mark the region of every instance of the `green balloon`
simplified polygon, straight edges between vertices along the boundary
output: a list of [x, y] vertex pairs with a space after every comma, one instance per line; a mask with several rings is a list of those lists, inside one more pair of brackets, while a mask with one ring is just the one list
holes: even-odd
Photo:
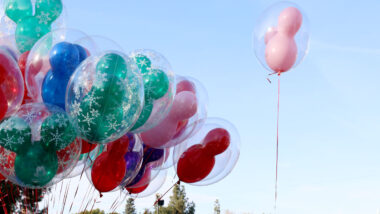
[[151, 67], [151, 63], [150, 59], [146, 56], [141, 54], [139, 54], [135, 56], [134, 59], [138, 67], [141, 71], [143, 74], [143, 72], [147, 72]]
[[164, 96], [167, 92], [169, 88], [169, 80], [167, 76], [162, 70], [156, 69], [152, 69], [147, 72], [143, 72], [143, 80], [144, 84], [145, 94], [148, 98], [156, 100]]
[[20, 181], [27, 185], [38, 187], [43, 187], [52, 180], [56, 173], [58, 169], [58, 158], [56, 153], [45, 150], [39, 142], [34, 142], [34, 144], [24, 153], [17, 154], [15, 161], [15, 174]]
[[22, 19], [25, 17], [30, 16], [32, 16], [33, 10], [32, 2], [29, 0], [9, 0], [6, 5], [5, 10], [6, 15], [12, 20], [17, 23]]
[[144, 125], [149, 118], [153, 109], [153, 101], [149, 100], [145, 100], [145, 102], [141, 113], [138, 119], [131, 130], [131, 131], [135, 130]]
[[37, 18], [33, 16], [29, 16], [24, 18], [18, 22], [16, 29], [15, 35], [16, 43], [17, 47], [21, 53], [23, 53], [30, 50], [33, 46], [39, 39], [45, 35], [50, 32], [50, 26], [48, 25], [40, 24], [38, 19]]
[[99, 61], [96, 67], [96, 70], [101, 73], [104, 73], [110, 75], [114, 75], [115, 77], [122, 78], [122, 79], [126, 78], [127, 68], [126, 62], [125, 61], [123, 57], [117, 54], [113, 53], [109, 53], [105, 55], [99, 60]]
[[16, 153], [22, 153], [26, 151], [29, 147], [31, 144], [31, 129], [27, 123], [22, 119], [18, 117], [14, 116], [11, 117], [6, 119], [1, 122], [0, 127], [0, 146], [1, 146], [8, 150], [12, 151]]
[[63, 7], [61, 0], [37, 0], [35, 4], [35, 17], [39, 20], [39, 24], [43, 24], [48, 25], [52, 24], [60, 15], [62, 11]]
[[67, 147], [71, 143], [75, 140], [76, 136], [76, 131], [70, 122], [66, 113], [55, 113], [46, 118], [43, 122], [41, 126], [41, 138], [42, 146], [46, 149], [52, 151], [58, 151], [63, 149]]

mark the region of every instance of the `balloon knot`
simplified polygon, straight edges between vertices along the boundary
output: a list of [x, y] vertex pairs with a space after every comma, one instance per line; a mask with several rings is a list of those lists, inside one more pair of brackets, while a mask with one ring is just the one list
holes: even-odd
[[100, 197], [101, 199], [103, 196], [104, 195], [100, 192], [99, 191]]

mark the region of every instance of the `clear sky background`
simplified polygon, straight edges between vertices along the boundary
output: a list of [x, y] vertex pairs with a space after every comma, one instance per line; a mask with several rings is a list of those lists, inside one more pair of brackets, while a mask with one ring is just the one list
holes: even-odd
[[[334, 0], [302, 1], [294, 1], [303, 8], [309, 18], [311, 39], [309, 54], [297, 68], [283, 75], [281, 85], [280, 154], [278, 213], [290, 214], [376, 214], [380, 206], [380, 144], [379, 140], [380, 126], [380, 27], [380, 2], [373, 0], [352, 1]], [[201, 187], [186, 186], [189, 198], [196, 202], [197, 213], [212, 213], [214, 200], [219, 198], [223, 212], [227, 209], [237, 213], [273, 213], [274, 196], [277, 83], [268, 84], [267, 72], [255, 58], [252, 46], [252, 34], [255, 22], [262, 11], [276, 1], [268, 0], [194, 0], [190, 1], [168, 0], [65, 0], [67, 15], [67, 27], [80, 29], [90, 35], [102, 35], [115, 41], [128, 52], [138, 48], [147, 48], [157, 50], [166, 56], [176, 73], [195, 77], [205, 84], [209, 94], [209, 116], [223, 117], [235, 124], [240, 133], [242, 142], [241, 157], [234, 171], [226, 178], [217, 184]], [[137, 209], [152, 206], [154, 199], [137, 199]], [[105, 203], [97, 203], [96, 206], [107, 210], [111, 199], [102, 199]], [[170, 186], [172, 180], [170, 176], [161, 193]]]

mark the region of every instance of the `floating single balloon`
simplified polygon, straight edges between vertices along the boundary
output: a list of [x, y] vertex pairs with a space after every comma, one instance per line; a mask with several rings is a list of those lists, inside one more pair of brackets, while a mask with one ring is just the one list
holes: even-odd
[[8, 50], [0, 47], [0, 120], [6, 116], [10, 115], [17, 111], [21, 104], [23, 99], [24, 91], [24, 87], [23, 78], [16, 61]]
[[176, 148], [174, 157], [177, 161], [176, 169], [179, 180], [194, 185], [209, 185], [222, 179], [230, 173], [237, 162], [240, 152], [240, 138], [234, 126], [225, 120], [216, 118], [206, 119], [201, 130], [187, 140], [182, 144]]
[[162, 121], [169, 112], [174, 98], [175, 91], [174, 74], [168, 61], [160, 54], [152, 50], [136, 50], [130, 54], [131, 58], [134, 60], [140, 71], [142, 76], [144, 87], [144, 105], [141, 113], [132, 130], [132, 132], [138, 133], [149, 130], [155, 126], [161, 121]]
[[[24, 105], [13, 115], [3, 120], [0, 124], [0, 145], [3, 154], [0, 164], [0, 169], [1, 173], [14, 183], [21, 186], [31, 188], [43, 188], [59, 182], [68, 175], [78, 160], [81, 149], [81, 143], [76, 137], [76, 132], [66, 113], [57, 107], [51, 106], [47, 107], [43, 104], [34, 103]], [[14, 161], [8, 162], [14, 158]]]
[[266, 10], [260, 17], [255, 26], [254, 33], [254, 49], [256, 56], [262, 65], [268, 70], [273, 73], [280, 73], [285, 72], [298, 65], [303, 59], [308, 52], [309, 40], [309, 27], [308, 20], [305, 13], [303, 11], [298, 5], [290, 2], [281, 2], [275, 4]]
[[32, 100], [36, 102], [43, 102], [58, 106], [65, 109], [65, 94], [68, 83], [71, 76], [79, 65], [88, 55], [87, 50], [95, 48], [95, 44], [88, 35], [78, 30], [68, 29], [61, 29], [50, 32], [38, 41], [28, 55], [28, 56], [25, 68], [25, 80], [29, 95]]
[[106, 52], [98, 56], [93, 55], [87, 58], [76, 70], [69, 82], [66, 97], [66, 109], [80, 134], [81, 138], [91, 143], [98, 143], [102, 144], [114, 141], [127, 133], [133, 126], [137, 120], [141, 112], [144, 99], [143, 84], [136, 65], [132, 59], [119, 52], [113, 51]]

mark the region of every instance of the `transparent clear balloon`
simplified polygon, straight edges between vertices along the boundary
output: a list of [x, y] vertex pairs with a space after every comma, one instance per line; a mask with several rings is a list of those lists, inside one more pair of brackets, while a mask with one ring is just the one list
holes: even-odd
[[91, 166], [98, 155], [101, 154], [101, 150], [105, 147], [101, 145], [97, 145], [93, 150], [88, 153], [82, 154], [80, 155], [77, 163], [71, 172], [67, 177], [67, 178], [71, 178], [82, 175], [82, 173], [86, 172], [86, 168], [87, 169]]
[[91, 49], [95, 49], [95, 44], [88, 35], [78, 30], [70, 29], [59, 29], [49, 33], [44, 36], [34, 45], [29, 54], [27, 59], [25, 75], [26, 83], [30, 97], [37, 102], [41, 102], [43, 101], [41, 93], [41, 89], [46, 75], [52, 68], [50, 60], [50, 56], [54, 47], [58, 44], [62, 44], [62, 42], [78, 45], [87, 50]]
[[161, 170], [157, 176], [152, 180], [150, 182], [146, 189], [139, 193], [134, 194], [130, 194], [124, 187], [121, 191], [125, 194], [129, 195], [130, 197], [139, 198], [144, 198], [152, 195], [157, 193], [162, 187], [165, 183], [168, 173], [168, 171], [166, 170]]
[[0, 46], [0, 120], [5, 117], [9, 116], [16, 112], [20, 107], [23, 99], [24, 93], [24, 82], [22, 74], [19, 68], [15, 57], [17, 57], [14, 51], [6, 46]]
[[[66, 113], [60, 108], [39, 103], [24, 104], [14, 115], [4, 120], [0, 123], [0, 136], [1, 140], [0, 153], [0, 172], [12, 182], [20, 186], [35, 189], [48, 187], [61, 181], [69, 175], [79, 159], [81, 148], [81, 143], [80, 139], [76, 138], [76, 134], [70, 122]], [[39, 151], [31, 154], [39, 154], [31, 157], [27, 155], [34, 151]], [[31, 178], [25, 177], [25, 170], [27, 170]], [[35, 162], [39, 164], [32, 167], [29, 162]], [[49, 168], [47, 166], [54, 166]]]
[[[114, 192], [122, 189], [125, 184], [130, 182], [136, 176], [140, 169], [143, 161], [143, 146], [141, 140], [137, 134], [133, 135], [134, 142], [133, 144], [129, 146], [128, 151], [124, 156], [124, 160], [126, 161], [126, 172], [123, 180], [120, 185], [111, 191], [109, 192]], [[97, 157], [104, 152], [107, 152], [107, 146], [101, 144], [97, 146], [99, 148], [97, 153], [90, 152], [90, 158], [86, 160], [85, 169], [86, 176], [91, 184], [93, 185], [91, 172], [93, 164]], [[136, 158], [135, 160], [130, 160], [131, 156], [137, 157]], [[131, 163], [128, 161], [133, 161], [136, 163]]]
[[141, 112], [144, 101], [144, 89], [141, 76], [137, 67], [132, 59], [120, 52], [116, 51], [107, 51], [97, 55], [92, 55], [82, 62], [71, 77], [67, 87], [66, 98], [66, 109], [73, 123], [78, 130], [81, 138], [91, 143], [103, 144], [114, 141], [127, 133], [133, 126], [137, 120]]
[[124, 49], [117, 43], [109, 38], [99, 35], [91, 35], [89, 36], [78, 40], [78, 44], [80, 44], [85, 47], [88, 47], [87, 51], [95, 55], [100, 54], [107, 51], [112, 51], [123, 52], [124, 54]]
[[173, 152], [174, 159], [173, 162], [176, 163], [175, 170], [177, 171], [178, 162], [181, 157], [186, 150], [191, 147], [197, 144], [202, 144], [205, 138], [209, 132], [215, 129], [221, 128], [227, 130], [230, 136], [230, 143], [228, 147], [224, 152], [220, 154], [215, 156], [215, 162], [214, 166], [212, 170], [205, 178], [200, 181], [189, 184], [196, 186], [203, 186], [212, 184], [217, 182], [221, 180], [231, 173], [235, 166], [239, 158], [240, 154], [240, 147], [241, 143], [239, 134], [235, 126], [229, 122], [223, 119], [219, 118], [208, 118], [202, 123], [204, 123], [203, 127], [194, 135], [189, 138], [184, 142], [175, 148]]
[[[201, 82], [194, 78], [190, 77], [178, 76], [177, 74], [176, 81], [177, 93], [179, 93], [179, 88], [182, 91], [194, 90], [192, 91], [196, 95], [197, 101], [197, 111], [195, 115], [185, 121], [181, 121], [177, 128], [177, 132], [173, 138], [162, 147], [165, 148], [169, 148], [177, 145], [181, 143], [199, 131], [202, 127], [204, 122], [207, 117], [207, 113], [208, 97], [207, 91]], [[186, 86], [181, 86], [182, 85], [188, 85]], [[191, 87], [192, 89], [186, 88]]]
[[[144, 82], [144, 87], [145, 97], [144, 108], [140, 117], [132, 131], [132, 132], [137, 133], [146, 131], [154, 127], [166, 117], [170, 110], [174, 97], [176, 89], [175, 80], [175, 75], [168, 60], [161, 54], [153, 50], [145, 49], [141, 49], [131, 52], [130, 56], [135, 62], [139, 68], [141, 74]], [[155, 96], [149, 96], [149, 94], [155, 94]], [[158, 93], [162, 91], [162, 95]]]
[[274, 36], [275, 36], [277, 30], [279, 15], [287, 8], [292, 7], [296, 8], [301, 12], [302, 16], [302, 23], [300, 28], [296, 34], [294, 38], [297, 48], [297, 53], [295, 62], [292, 67], [293, 68], [297, 66], [304, 58], [308, 54], [310, 36], [309, 23], [306, 13], [296, 3], [283, 1], [274, 4], [265, 10], [260, 16], [255, 25], [253, 33], [253, 46], [256, 57], [265, 69], [272, 73], [274, 72], [268, 65], [266, 59], [266, 48], [268, 40]]

